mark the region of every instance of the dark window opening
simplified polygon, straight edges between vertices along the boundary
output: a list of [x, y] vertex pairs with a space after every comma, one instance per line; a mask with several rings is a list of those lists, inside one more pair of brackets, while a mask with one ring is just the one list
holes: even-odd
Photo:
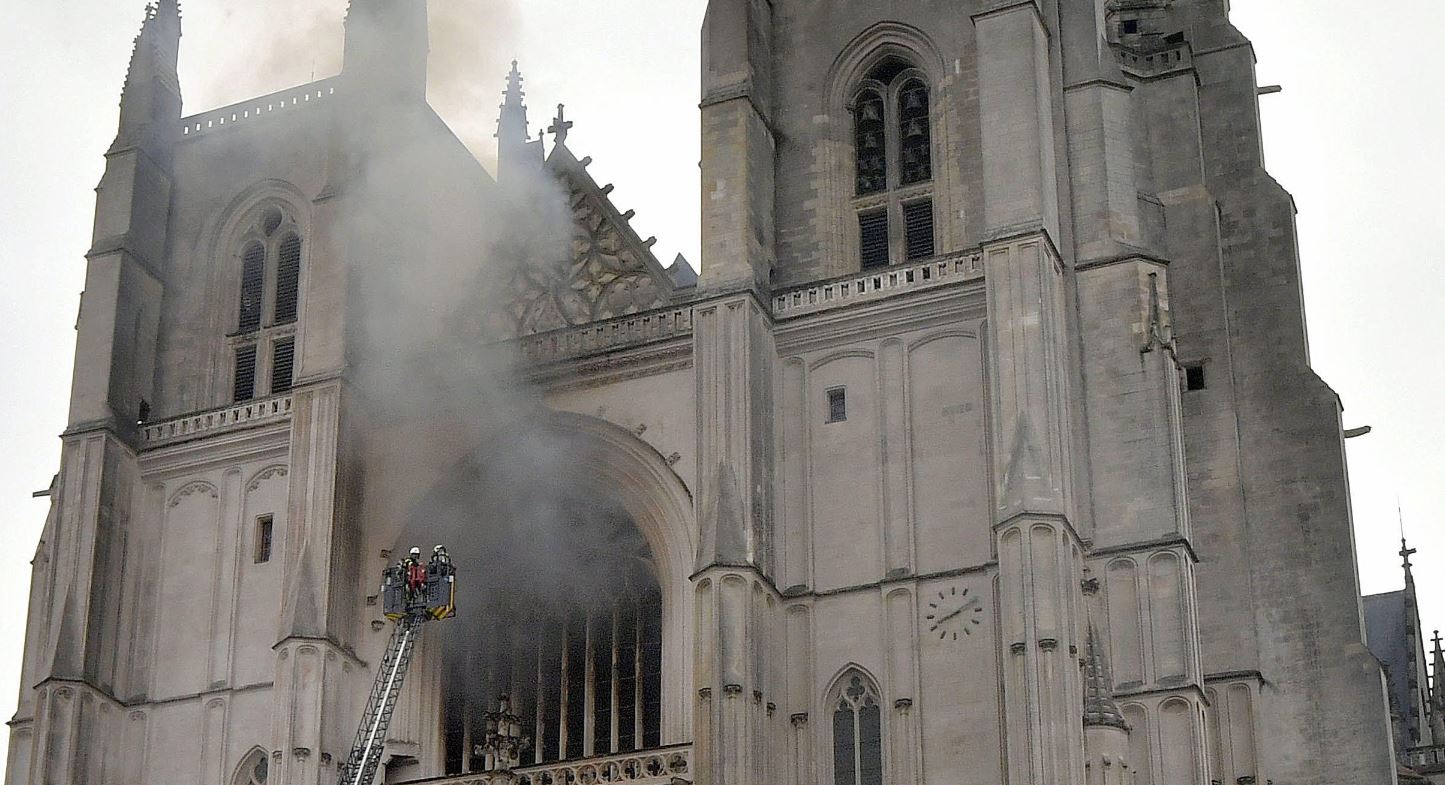
[[859, 96], [856, 103], [855, 120], [856, 192], [861, 195], [881, 192], [887, 190], [887, 167], [885, 106], [882, 94], [870, 89]]
[[1139, 20], [1126, 20], [1121, 23], [1121, 32], [1126, 35], [1138, 34], [1139, 30]]
[[889, 230], [887, 213], [881, 211], [859, 215], [861, 261], [863, 269], [867, 269], [886, 266], [889, 264]]
[[1200, 364], [1186, 366], [1184, 369], [1186, 391], [1201, 391], [1206, 389], [1206, 379], [1205, 366]]
[[269, 562], [272, 556], [274, 523], [274, 516], [269, 514], [260, 517], [256, 520], [254, 564], [264, 564]]
[[271, 377], [271, 395], [277, 395], [289, 392], [293, 386], [294, 375], [295, 341], [294, 337], [275, 342], [273, 347]]
[[909, 62], [899, 57], [891, 56], [883, 59], [868, 72], [867, 78], [888, 85], [901, 73], [911, 67]]
[[901, 184], [908, 185], [931, 180], [931, 150], [930, 105], [928, 88], [921, 80], [913, 79], [906, 82], [899, 94], [900, 151], [901, 165]]
[[562, 759], [580, 758], [584, 756], [585, 704], [585, 691], [587, 683], [587, 617], [585, 611], [575, 609], [567, 625], [567, 644], [565, 648], [563, 711], [565, 737], [565, 747], [562, 751]]
[[243, 263], [238, 328], [239, 333], [249, 333], [258, 330], [261, 325], [262, 303], [264, 292], [265, 248], [259, 244], [253, 244], [246, 249], [243, 256]]
[[298, 310], [300, 266], [302, 248], [300, 239], [294, 235], [290, 235], [282, 242], [279, 249], [276, 286], [275, 324], [288, 324], [296, 321]]
[[903, 209], [905, 226], [906, 256], [908, 260], [924, 259], [933, 256], [935, 252], [933, 206], [931, 200], [904, 205]]
[[832, 717], [834, 776], [835, 785], [883, 785], [883, 752], [881, 726], [881, 710], [875, 691], [858, 676], [853, 676], [835, 703]]
[[495, 708], [498, 695], [508, 695], [533, 746], [521, 754], [524, 765], [635, 752], [662, 747], [662, 603], [659, 589], [637, 584], [655, 582], [644, 563], [621, 567], [634, 571], [610, 598], [591, 598], [556, 615], [545, 613], [534, 616], [514, 607], [508, 611], [529, 629], [475, 651], [452, 677], [461, 679], [471, 697], [448, 705], [448, 774], [481, 770], [480, 754], [461, 754], [464, 736], [477, 749], [485, 732], [485, 712]]
[[847, 409], [846, 392], [844, 388], [835, 388], [827, 391], [828, 416], [827, 423], [843, 422], [847, 420]]
[[254, 345], [239, 348], [236, 352], [233, 386], [233, 399], [236, 403], [252, 400], [255, 396], [257, 347]]

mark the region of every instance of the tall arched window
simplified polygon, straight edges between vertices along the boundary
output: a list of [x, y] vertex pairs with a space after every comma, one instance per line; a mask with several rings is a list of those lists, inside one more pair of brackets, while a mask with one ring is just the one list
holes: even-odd
[[858, 218], [860, 266], [864, 269], [931, 257], [936, 253], [933, 201], [932, 126], [930, 92], [925, 74], [901, 58], [888, 56], [873, 67], [855, 90], [852, 105], [854, 124], [855, 208]]
[[883, 775], [882, 716], [878, 691], [870, 679], [855, 669], [843, 675], [835, 689], [831, 703], [832, 713], [834, 785], [882, 785]]
[[303, 244], [299, 228], [291, 215], [281, 207], [270, 206], [261, 210], [255, 222], [246, 231], [238, 244], [241, 269], [237, 316], [234, 333], [229, 337], [232, 359], [232, 401], [243, 402], [260, 396], [281, 394], [291, 390], [294, 375], [296, 328], [299, 313], [300, 277]]
[[[503, 599], [497, 591], [478, 614], [490, 621], [484, 634], [459, 643], [450, 674], [445, 723], [448, 773], [459, 774], [485, 770], [487, 763], [482, 747], [488, 728], [487, 712], [494, 712], [505, 695], [531, 746], [520, 759], [526, 765], [620, 754], [659, 748], [662, 744], [662, 597], [650, 551], [629, 517], [617, 514], [590, 521], [590, 530], [576, 530], [573, 544], [587, 555], [564, 556], [565, 547], [557, 547], [558, 563], [570, 565], [565, 574], [539, 577], [536, 587], [509, 586], [514, 595]], [[547, 597], [537, 594], [546, 585]]]

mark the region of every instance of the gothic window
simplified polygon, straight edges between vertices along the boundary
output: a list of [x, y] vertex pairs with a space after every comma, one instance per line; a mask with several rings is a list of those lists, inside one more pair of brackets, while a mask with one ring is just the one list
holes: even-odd
[[608, 539], [608, 550], [586, 560], [599, 574], [576, 577], [581, 585], [563, 599], [510, 602], [488, 614], [510, 621], [491, 635], [502, 643], [483, 645], [468, 654], [465, 671], [452, 674], [459, 683], [447, 713], [447, 771], [453, 775], [484, 770], [487, 762], [481, 748], [486, 731], [486, 712], [496, 711], [501, 696], [506, 695], [530, 742], [520, 763], [530, 765], [654, 749], [662, 746], [662, 597], [645, 543], [626, 519]]
[[240, 282], [235, 331], [228, 338], [232, 365], [231, 394], [234, 402], [251, 401], [259, 395], [288, 393], [293, 384], [303, 242], [298, 227], [289, 213], [278, 207], [265, 208], [243, 235], [239, 244]]
[[240, 765], [232, 781], [236, 785], [267, 785], [269, 778], [269, 759], [263, 750], [257, 749], [248, 754]]
[[878, 692], [869, 679], [861, 673], [853, 670], [841, 679], [832, 703], [834, 785], [881, 785], [883, 778], [882, 716]]
[[902, 262], [928, 258], [936, 254], [933, 188], [932, 116], [930, 91], [925, 75], [902, 58], [889, 56], [872, 68], [854, 91], [852, 104], [855, 181], [854, 207], [858, 216], [859, 267], [866, 269]]

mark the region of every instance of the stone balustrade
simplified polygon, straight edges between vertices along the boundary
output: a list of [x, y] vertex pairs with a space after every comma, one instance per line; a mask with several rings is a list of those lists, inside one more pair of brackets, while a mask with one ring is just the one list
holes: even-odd
[[976, 253], [946, 255], [919, 262], [869, 270], [783, 292], [773, 298], [773, 312], [777, 318], [788, 318], [817, 312], [840, 306], [881, 299], [903, 292], [933, 288], [963, 281], [979, 280], [983, 278], [982, 256]]
[[227, 407], [143, 425], [139, 428], [142, 445], [148, 449], [249, 428], [265, 424], [289, 419], [292, 411], [293, 400], [290, 394], [264, 399], [260, 399], [232, 405]]
[[335, 95], [337, 88], [337, 79], [333, 78], [304, 85], [217, 109], [182, 119], [182, 137], [190, 138], [284, 110], [308, 105]]
[[511, 772], [484, 772], [420, 781], [411, 785], [612, 785], [617, 782], [632, 785], [671, 785], [678, 782], [691, 783], [693, 779], [691, 758], [693, 745], [688, 744], [635, 752], [520, 768]]
[[692, 311], [690, 307], [650, 311], [572, 328], [566, 328], [521, 338], [520, 345], [522, 354], [530, 363], [541, 364], [561, 361], [619, 348], [690, 335], [692, 331]]

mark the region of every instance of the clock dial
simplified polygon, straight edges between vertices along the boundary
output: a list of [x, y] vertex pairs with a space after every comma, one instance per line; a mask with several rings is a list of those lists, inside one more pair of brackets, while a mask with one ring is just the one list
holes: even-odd
[[939, 640], [958, 640], [960, 636], [971, 636], [983, 624], [984, 608], [979, 596], [971, 594], [969, 589], [954, 587], [937, 592], [937, 597], [928, 602], [928, 610], [925, 616], [929, 633], [937, 636]]

